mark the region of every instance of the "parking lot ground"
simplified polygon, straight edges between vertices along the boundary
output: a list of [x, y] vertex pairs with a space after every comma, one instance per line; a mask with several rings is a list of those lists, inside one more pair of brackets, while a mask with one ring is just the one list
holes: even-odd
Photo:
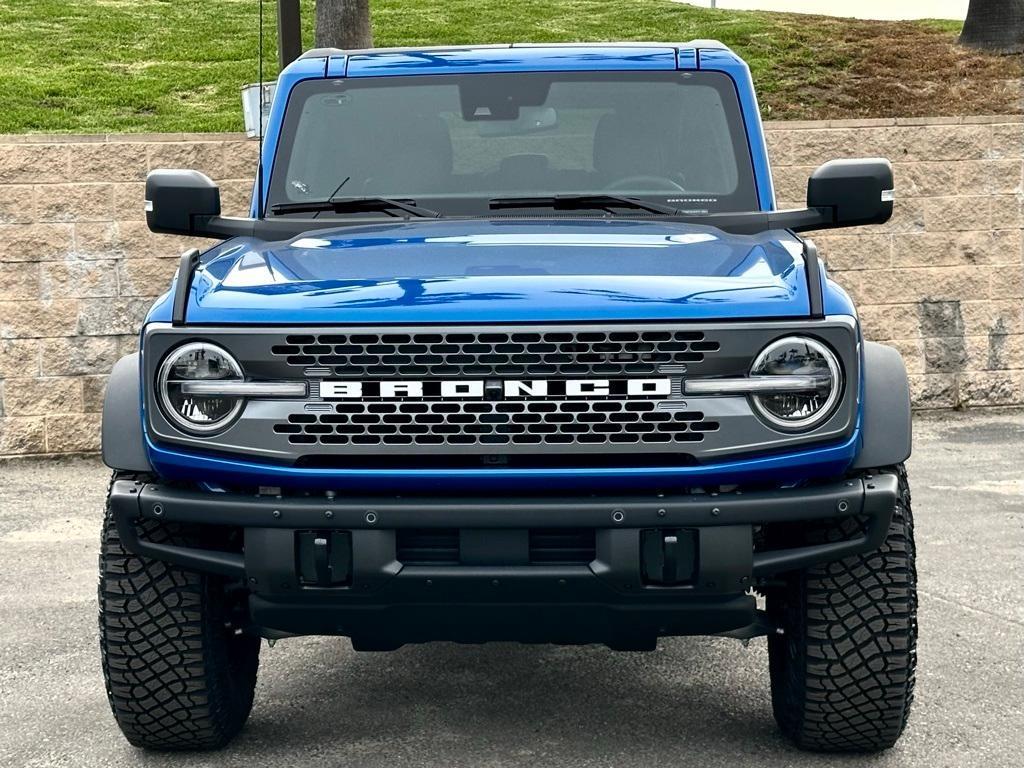
[[907, 734], [896, 749], [878, 756], [824, 757], [801, 754], [778, 737], [771, 717], [765, 643], [703, 638], [669, 639], [651, 654], [620, 654], [598, 647], [457, 646], [450, 643], [408, 648], [389, 654], [355, 654], [345, 640], [321, 638], [290, 639], [263, 651], [255, 708], [243, 735], [221, 754], [147, 755], [126, 745], [109, 712], [100, 675], [95, 601], [98, 536], [108, 471], [96, 460], [16, 461], [0, 465], [0, 766], [64, 766], [113, 768], [117, 766], [390, 766], [558, 766], [685, 766], [742, 768], [749, 766], [890, 766], [1010, 768], [1024, 764], [1024, 608], [1019, 596], [1024, 560], [1024, 411], [923, 415], [916, 422], [915, 454], [910, 463], [919, 556], [920, 640], [917, 699]]

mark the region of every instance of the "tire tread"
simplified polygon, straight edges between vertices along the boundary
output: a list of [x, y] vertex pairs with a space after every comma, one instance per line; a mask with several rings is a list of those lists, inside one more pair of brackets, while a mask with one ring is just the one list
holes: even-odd
[[[917, 609], [915, 550], [910, 491], [903, 465], [882, 471], [898, 474], [899, 496], [887, 536], [879, 550], [806, 569], [789, 580], [784, 598], [774, 612], [786, 634], [769, 639], [773, 706], [776, 719], [783, 733], [803, 749], [832, 752], [870, 752], [892, 747], [904, 731], [913, 701], [916, 663]], [[850, 535], [850, 521], [818, 531], [808, 538], [827, 539]]]
[[[157, 750], [216, 749], [224, 746], [241, 729], [251, 710], [258, 662], [259, 638], [233, 634], [226, 629], [224, 586], [222, 580], [127, 552], [122, 545], [108, 502], [102, 531], [98, 595], [101, 657], [109, 704], [121, 730], [132, 745]], [[153, 521], [137, 523], [141, 537], [155, 542], [180, 544], [192, 538], [185, 527]], [[124, 473], [115, 473], [112, 480], [133, 477]]]

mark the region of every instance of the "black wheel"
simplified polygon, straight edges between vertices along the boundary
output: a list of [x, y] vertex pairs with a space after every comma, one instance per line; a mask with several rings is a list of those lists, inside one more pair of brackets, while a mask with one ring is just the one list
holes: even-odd
[[[238, 733], [248, 716], [252, 705], [258, 662], [259, 638], [237, 633], [233, 625], [235, 601], [224, 580], [175, 567], [166, 563], [128, 553], [121, 544], [108, 503], [102, 533], [99, 569], [99, 623], [102, 664], [109, 701], [118, 725], [131, 744], [153, 750], [220, 749]], [[163, 543], [196, 543], [195, 533], [182, 526], [147, 521], [138, 525], [142, 538]], [[115, 472], [114, 479], [128, 477]]]
[[[774, 715], [783, 733], [803, 749], [832, 752], [866, 752], [892, 748], [904, 730], [913, 698], [916, 660], [917, 612], [915, 553], [910, 493], [903, 465], [883, 471], [899, 475], [899, 497], [886, 540], [878, 550], [790, 575], [783, 589], [768, 594], [768, 610], [784, 633], [769, 637], [769, 657]], [[805, 541], [822, 541], [849, 536], [852, 520], [805, 534]]]

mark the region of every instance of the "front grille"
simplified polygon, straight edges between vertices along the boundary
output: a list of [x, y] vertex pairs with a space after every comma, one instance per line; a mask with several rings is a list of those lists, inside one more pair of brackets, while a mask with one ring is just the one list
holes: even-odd
[[443, 402], [362, 402], [337, 404], [331, 413], [302, 413], [289, 415], [287, 422], [273, 425], [277, 434], [285, 435], [292, 445], [359, 446], [561, 446], [694, 444], [702, 441], [705, 434], [719, 429], [718, 422], [707, 420], [702, 412], [693, 410], [661, 410], [655, 400], [562, 400], [558, 401], [516, 402], [447, 401]]
[[372, 333], [289, 335], [271, 348], [272, 355], [291, 366], [324, 368], [336, 377], [448, 377], [471, 376], [568, 376], [646, 374], [655, 373], [660, 365], [683, 365], [703, 362], [706, 353], [718, 352], [720, 345], [698, 330], [641, 330], [631, 331], [568, 330], [553, 332], [505, 331], [498, 332]]
[[[575, 469], [695, 466], [736, 456], [775, 451], [851, 436], [856, 420], [856, 382], [860, 381], [855, 322], [847, 319], [783, 321], [636, 322], [277, 327], [175, 328], [154, 323], [146, 327], [146, 381], [155, 381], [161, 360], [177, 345], [199, 337], [230, 350], [251, 381], [304, 381], [306, 397], [248, 398], [239, 417], [218, 435], [196, 436], [184, 433], [164, 418], [157, 388], [147, 387], [147, 424], [155, 442], [208, 453], [309, 469], [378, 470]], [[840, 406], [825, 425], [808, 433], [780, 433], [756, 416], [747, 397], [685, 396], [686, 380], [745, 376], [758, 352], [780, 336], [805, 333], [818, 337], [839, 354], [848, 387]]]

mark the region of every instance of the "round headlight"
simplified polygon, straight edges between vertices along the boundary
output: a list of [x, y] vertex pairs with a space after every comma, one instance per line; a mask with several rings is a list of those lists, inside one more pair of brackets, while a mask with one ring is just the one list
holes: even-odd
[[819, 424], [831, 415], [842, 393], [842, 373], [836, 357], [825, 345], [811, 338], [794, 336], [780, 339], [767, 346], [757, 357], [750, 371], [750, 376], [799, 376], [811, 379], [809, 386], [791, 391], [752, 395], [752, 401], [759, 414], [772, 425], [784, 430], [807, 430]]
[[171, 351], [161, 364], [157, 379], [160, 404], [167, 417], [178, 427], [188, 432], [199, 434], [209, 434], [224, 428], [239, 412], [244, 404], [242, 398], [219, 395], [192, 394], [186, 391], [188, 382], [205, 381], [243, 381], [242, 369], [235, 359], [223, 349], [207, 342], [192, 342]]

